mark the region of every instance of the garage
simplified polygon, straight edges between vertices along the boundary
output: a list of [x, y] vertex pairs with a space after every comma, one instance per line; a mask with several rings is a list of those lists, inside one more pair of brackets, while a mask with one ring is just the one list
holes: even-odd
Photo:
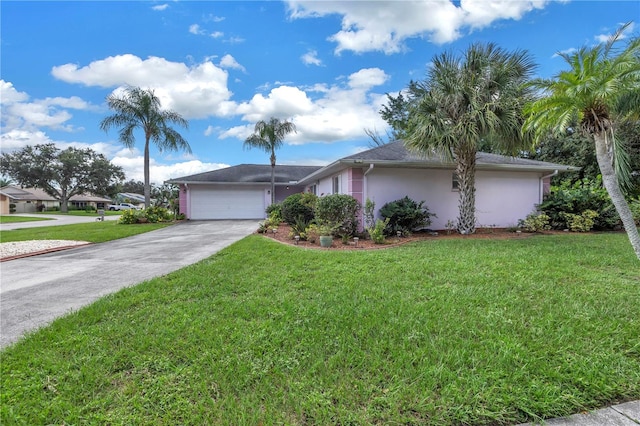
[[262, 187], [257, 187], [253, 186], [249, 187], [237, 186], [233, 188], [210, 185], [193, 185], [190, 191], [190, 217], [194, 220], [221, 219], [265, 219], [265, 189]]
[[[180, 189], [179, 194], [179, 211], [185, 215], [187, 219], [196, 220], [231, 219], [263, 219], [267, 216], [265, 210], [271, 199], [270, 191], [271, 185], [272, 167], [268, 165], [242, 164], [225, 168], [169, 180], [165, 183], [178, 185]], [[320, 169], [320, 166], [307, 166], [277, 165], [273, 171], [275, 186], [276, 201], [280, 202], [287, 196], [304, 190], [304, 186], [296, 186], [297, 181]]]

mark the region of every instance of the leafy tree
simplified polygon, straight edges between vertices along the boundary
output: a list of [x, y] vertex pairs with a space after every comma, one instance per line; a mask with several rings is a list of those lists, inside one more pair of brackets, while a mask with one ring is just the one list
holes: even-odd
[[410, 108], [405, 142], [408, 147], [426, 155], [437, 153], [447, 160], [455, 162], [459, 185], [459, 216], [457, 220], [458, 230], [461, 234], [475, 233], [475, 173], [477, 152], [484, 145], [494, 146], [502, 152], [514, 154], [526, 144], [527, 137], [522, 131], [523, 118], [522, 111], [524, 104], [531, 99], [531, 90], [527, 83], [535, 67], [527, 51], [508, 52], [492, 44], [472, 44], [460, 58], [448, 51], [435, 57], [426, 81], [415, 84], [423, 94]]
[[165, 184], [158, 186], [152, 186], [152, 197], [155, 202], [155, 206], [163, 207], [168, 208], [172, 211], [176, 211], [178, 209], [179, 197], [179, 189], [178, 185], [165, 183]]
[[134, 130], [139, 129], [143, 131], [145, 139], [144, 152], [144, 185], [145, 209], [150, 206], [151, 193], [149, 163], [149, 148], [150, 142], [154, 143], [160, 151], [168, 150], [173, 151], [183, 150], [191, 154], [191, 149], [187, 141], [174, 129], [169, 125], [176, 124], [188, 129], [188, 123], [179, 113], [169, 110], [162, 110], [160, 100], [151, 89], [144, 90], [138, 87], [127, 87], [122, 94], [112, 94], [107, 97], [107, 105], [116, 113], [103, 119], [100, 124], [100, 128], [106, 132], [113, 127], [120, 128], [119, 139], [126, 147], [131, 148], [135, 145]]
[[[567, 173], [554, 177], [554, 185], [565, 181], [571, 184], [584, 181], [582, 179], [597, 180], [601, 173], [596, 159], [595, 146], [589, 137], [577, 131], [577, 124], [573, 124], [567, 131], [559, 135], [549, 134], [541, 138], [535, 149], [524, 153], [526, 158], [580, 167], [579, 171]], [[632, 184], [627, 194], [632, 198], [640, 195], [640, 122], [626, 121], [619, 126], [617, 137], [626, 142], [632, 172], [631, 176]]]
[[270, 154], [271, 172], [271, 203], [275, 203], [275, 174], [276, 158], [275, 151], [282, 146], [285, 137], [288, 134], [296, 131], [295, 125], [291, 122], [272, 117], [268, 123], [262, 120], [257, 122], [254, 127], [254, 133], [245, 140], [244, 145], [245, 149], [258, 148]]
[[0, 165], [0, 171], [13, 179], [22, 186], [41, 188], [48, 194], [60, 201], [62, 213], [68, 211], [67, 203], [70, 197], [88, 192], [98, 195], [107, 195], [112, 187], [124, 178], [124, 174], [121, 168], [110, 163], [104, 155], [97, 153], [90, 149], [82, 149], [70, 147], [62, 151], [53, 144], [41, 144], [43, 145], [28, 146], [12, 153], [3, 153]]
[[131, 179], [132, 180], [126, 181], [128, 182], [123, 183], [120, 189], [120, 192], [132, 193], [137, 194], [144, 194], [144, 182]]
[[387, 93], [387, 105], [383, 105], [382, 109], [379, 112], [381, 116], [389, 125], [392, 129], [390, 135], [390, 139], [397, 140], [407, 138], [410, 124], [409, 119], [409, 111], [414, 104], [426, 94], [426, 89], [423, 83], [411, 80], [407, 88], [403, 93], [402, 91], [395, 97]]
[[562, 134], [573, 121], [578, 122], [578, 130], [594, 140], [596, 157], [604, 185], [620, 217], [636, 255], [640, 260], [640, 237], [631, 212], [620, 185], [630, 184], [629, 157], [622, 140], [617, 136], [617, 126], [626, 119], [637, 118], [640, 111], [640, 38], [631, 38], [624, 49], [616, 50], [616, 43], [622, 39], [621, 35], [629, 24], [625, 24], [607, 42], [591, 47], [584, 47], [572, 54], [560, 54], [570, 68], [551, 79], [535, 81], [535, 86], [544, 91], [545, 96], [529, 105], [526, 128], [533, 130], [540, 139], [549, 133]]
[[14, 184], [13, 183], [12, 179], [4, 177], [0, 177], [0, 188], [7, 186]]

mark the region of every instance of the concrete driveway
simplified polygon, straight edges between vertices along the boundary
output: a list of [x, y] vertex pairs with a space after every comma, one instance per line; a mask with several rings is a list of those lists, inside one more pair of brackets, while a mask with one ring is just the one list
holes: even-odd
[[166, 274], [202, 260], [257, 230], [257, 220], [225, 220], [220, 221], [194, 221], [184, 222], [165, 228], [123, 239], [80, 247], [58, 252], [4, 262], [0, 266], [1, 279], [0, 294], [0, 348], [18, 340], [23, 334], [47, 324], [57, 317], [86, 305], [105, 295], [152, 278]]

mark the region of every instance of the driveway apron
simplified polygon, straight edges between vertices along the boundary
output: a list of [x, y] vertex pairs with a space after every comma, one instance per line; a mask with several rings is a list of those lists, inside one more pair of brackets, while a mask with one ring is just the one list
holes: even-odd
[[101, 297], [152, 278], [166, 274], [204, 259], [255, 231], [257, 227], [257, 221], [224, 220], [220, 221], [189, 221], [158, 230], [123, 239], [76, 248], [58, 252], [3, 262], [0, 266], [1, 281], [0, 292], [0, 347], [4, 347], [16, 341], [25, 333], [50, 323], [53, 319], [91, 303]]

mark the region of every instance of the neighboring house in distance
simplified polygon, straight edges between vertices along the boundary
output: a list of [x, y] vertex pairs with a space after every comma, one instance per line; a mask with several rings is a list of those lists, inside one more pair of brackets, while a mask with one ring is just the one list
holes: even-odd
[[126, 192], [128, 193], [118, 193], [115, 201], [129, 202], [135, 204], [140, 204], [145, 202], [145, 200], [144, 195], [135, 193], [130, 193]]
[[[432, 221], [431, 229], [444, 229], [449, 220], [456, 222], [459, 199], [454, 164], [436, 156], [424, 157], [407, 150], [401, 140], [340, 159], [324, 167], [308, 168], [306, 174], [297, 178], [290, 176], [287, 193], [276, 191], [276, 200], [280, 201], [291, 192], [308, 191], [320, 196], [337, 193], [351, 195], [363, 204], [367, 198], [375, 202], [378, 211], [385, 203], [408, 196], [417, 201], [424, 201], [430, 212], [437, 215]], [[535, 209], [548, 189], [551, 176], [560, 172], [575, 171], [579, 168], [564, 165], [486, 153], [478, 153], [476, 169], [476, 215], [479, 227], [488, 226], [506, 227], [515, 225]], [[260, 186], [251, 181], [256, 196], [241, 203], [233, 202], [250, 183], [242, 181], [251, 178], [250, 170], [263, 170], [268, 173], [271, 166], [241, 165], [226, 169], [175, 179], [168, 182], [180, 184], [180, 210], [189, 219], [231, 219], [235, 218], [258, 219], [266, 217], [264, 211], [269, 202], [264, 183]], [[277, 166], [281, 173], [289, 168], [302, 166]], [[258, 188], [263, 194], [262, 199], [258, 195]], [[282, 188], [283, 183], [281, 179], [278, 188]]]
[[[2, 209], [1, 214], [9, 214], [9, 204], [15, 204], [16, 213], [33, 213], [38, 211], [42, 208], [47, 209], [56, 208], [60, 208], [60, 202], [40, 188], [22, 188], [13, 185], [0, 188], [0, 196], [2, 196]], [[110, 199], [89, 194], [81, 194], [70, 197], [68, 207], [74, 207], [78, 209], [83, 209], [88, 206], [99, 208], [103, 208], [112, 201]], [[5, 210], [5, 196], [8, 201], [6, 204], [6, 213]]]

